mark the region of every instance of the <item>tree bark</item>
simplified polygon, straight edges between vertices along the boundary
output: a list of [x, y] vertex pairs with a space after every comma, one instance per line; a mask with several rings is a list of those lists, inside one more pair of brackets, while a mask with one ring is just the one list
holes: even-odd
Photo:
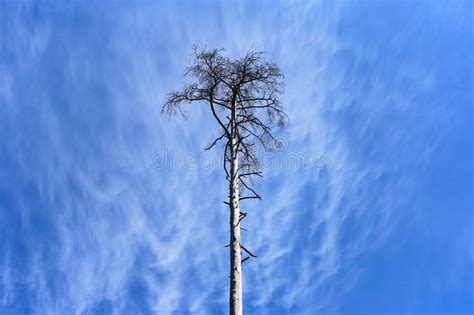
[[231, 173], [229, 201], [230, 205], [230, 287], [230, 315], [242, 315], [242, 279], [240, 233], [240, 217], [239, 194], [239, 167], [237, 138], [235, 132], [235, 123], [232, 124], [231, 153]]

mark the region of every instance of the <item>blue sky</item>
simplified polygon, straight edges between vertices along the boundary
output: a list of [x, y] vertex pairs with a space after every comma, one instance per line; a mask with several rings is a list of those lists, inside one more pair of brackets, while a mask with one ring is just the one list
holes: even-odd
[[260, 256], [244, 265], [244, 309], [247, 314], [416, 315], [473, 313], [474, 251], [473, 230], [473, 4], [468, 1], [115, 1], [0, 1], [0, 8], [0, 314], [225, 314], [228, 296], [227, 210], [222, 202], [227, 192], [222, 170], [213, 161], [219, 158], [219, 148], [208, 154], [204, 150], [218, 130], [204, 104], [188, 108], [189, 120], [164, 118], [159, 113], [166, 93], [179, 88], [192, 46], [224, 48], [228, 57], [242, 56], [252, 45], [278, 63], [286, 75], [286, 91], [282, 98], [291, 122], [279, 136], [285, 146], [264, 159], [264, 178], [255, 181], [264, 201], [245, 205], [247, 216], [243, 241]]

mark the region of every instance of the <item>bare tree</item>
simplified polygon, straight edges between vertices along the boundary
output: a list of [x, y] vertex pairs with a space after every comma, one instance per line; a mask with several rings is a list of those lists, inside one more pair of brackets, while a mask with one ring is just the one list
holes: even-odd
[[[253, 187], [252, 178], [261, 174], [256, 148], [261, 145], [265, 151], [278, 144], [272, 133], [272, 128], [285, 126], [288, 118], [278, 99], [283, 89], [283, 74], [275, 63], [265, 60], [262, 52], [249, 51], [243, 58], [232, 60], [222, 55], [222, 50], [199, 50], [195, 47], [192, 55], [193, 61], [184, 74], [192, 79], [192, 83], [186, 84], [182, 90], [169, 94], [161, 112], [171, 115], [178, 114], [186, 115], [182, 105], [189, 103], [202, 103], [207, 104], [221, 131], [215, 139], [205, 150], [210, 149], [220, 142], [224, 142], [223, 166], [229, 186], [229, 200], [223, 202], [230, 207], [230, 275], [230, 315], [242, 315], [242, 263], [255, 255], [241, 243], [241, 222], [248, 214], [240, 210], [240, 201], [251, 199], [262, 199]], [[242, 260], [242, 253], [248, 256]]]

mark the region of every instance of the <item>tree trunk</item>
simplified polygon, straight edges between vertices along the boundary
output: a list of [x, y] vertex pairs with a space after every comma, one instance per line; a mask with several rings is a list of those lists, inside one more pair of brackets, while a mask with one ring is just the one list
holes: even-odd
[[240, 235], [240, 218], [239, 195], [239, 164], [237, 148], [237, 139], [233, 133], [231, 141], [231, 174], [229, 204], [230, 202], [230, 283], [230, 315], [242, 315], [242, 277], [241, 258]]

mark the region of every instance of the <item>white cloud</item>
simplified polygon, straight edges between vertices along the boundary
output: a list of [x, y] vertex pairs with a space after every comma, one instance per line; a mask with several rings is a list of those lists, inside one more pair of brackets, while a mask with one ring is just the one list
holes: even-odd
[[[374, 47], [370, 51], [337, 36], [341, 7], [322, 2], [311, 5], [302, 3], [266, 4], [253, 8], [251, 3], [236, 4], [237, 8], [216, 5], [217, 14], [198, 7], [197, 13], [185, 8], [145, 6], [128, 10], [118, 9], [112, 13], [78, 10], [79, 17], [93, 16], [90, 38], [101, 42], [83, 45], [79, 55], [61, 55], [66, 59], [46, 61], [35, 70], [49, 70], [49, 63], [66, 68], [64, 75], [66, 92], [75, 91], [77, 99], [60, 101], [50, 92], [37, 92], [45, 83], [39, 75], [33, 83], [41, 85], [27, 96], [36, 97], [34, 113], [24, 113], [30, 107], [19, 104], [7, 113], [10, 118], [27, 114], [34, 127], [29, 129], [12, 120], [8, 126], [20, 132], [8, 145], [18, 161], [21, 177], [31, 181], [39, 193], [44, 217], [51, 229], [50, 239], [39, 242], [51, 252], [43, 253], [41, 247], [30, 248], [32, 256], [27, 269], [29, 286], [36, 289], [34, 306], [44, 314], [68, 311], [87, 313], [103, 299], [112, 301], [118, 314], [126, 311], [130, 280], [135, 277], [144, 283], [147, 290], [144, 294], [150, 308], [161, 315], [188, 310], [194, 313], [205, 313], [216, 305], [224, 311], [227, 301], [227, 212], [221, 201], [227, 194], [222, 172], [197, 169], [156, 170], [151, 164], [152, 155], [164, 147], [171, 153], [201, 152], [215, 129], [204, 108], [189, 108], [193, 115], [190, 121], [160, 117], [160, 108], [164, 93], [180, 86], [180, 75], [192, 44], [225, 47], [230, 55], [237, 55], [256, 43], [281, 65], [288, 77], [285, 98], [291, 122], [284, 136], [289, 140], [285, 153], [298, 152], [310, 157], [323, 153], [323, 167], [308, 169], [271, 169], [257, 184], [264, 196], [264, 203], [250, 205], [245, 239], [260, 257], [245, 265], [245, 288], [249, 305], [265, 313], [265, 307], [272, 303], [284, 309], [309, 313], [337, 309], [339, 299], [355, 285], [362, 272], [355, 262], [358, 257], [375, 250], [389, 238], [394, 225], [402, 214], [396, 213], [413, 195], [418, 166], [430, 153], [430, 146], [422, 148], [425, 155], [414, 157], [408, 152], [422, 144], [407, 138], [430, 124], [431, 116], [421, 127], [416, 113], [420, 97], [431, 92], [434, 75], [415, 62], [401, 65], [387, 84], [384, 69], [365, 74], [360, 64], [380, 61], [383, 52]], [[13, 276], [10, 255], [5, 255], [3, 264], [3, 305], [10, 304]], [[21, 225], [28, 231], [28, 242], [34, 242], [36, 221], [32, 204], [26, 204]], [[49, 31], [33, 40], [38, 57], [47, 49], [54, 31]], [[25, 77], [11, 69], [9, 90], [18, 93]], [[398, 130], [385, 115], [400, 114], [410, 130]], [[54, 49], [74, 50], [77, 43], [62, 39]], [[25, 147], [31, 134], [43, 147]], [[373, 135], [386, 126], [389, 130], [383, 139]], [[71, 30], [61, 35], [82, 39]], [[405, 90], [406, 81], [419, 85]], [[375, 142], [372, 149], [367, 139]], [[17, 54], [23, 56], [21, 46]]]

